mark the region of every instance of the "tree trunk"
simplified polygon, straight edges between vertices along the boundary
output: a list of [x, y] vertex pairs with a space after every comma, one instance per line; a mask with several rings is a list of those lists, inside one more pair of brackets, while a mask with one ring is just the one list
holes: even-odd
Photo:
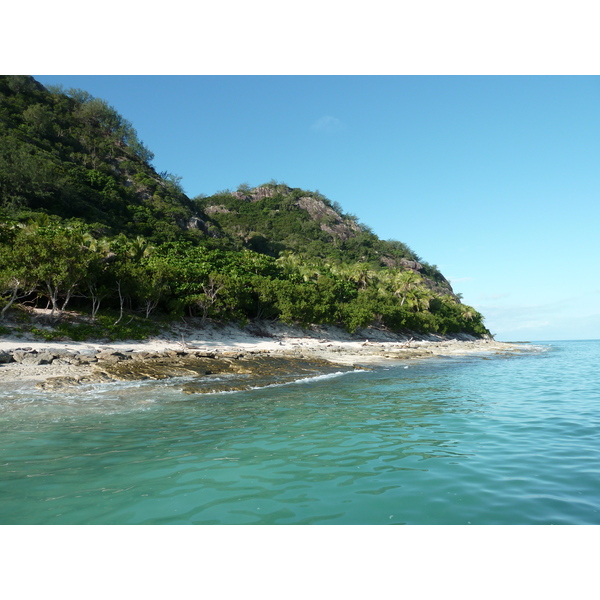
[[46, 283], [49, 294], [49, 298], [52, 306], [50, 317], [53, 318], [56, 312], [60, 312], [57, 305], [58, 287], [53, 287], [48, 280]]
[[12, 294], [7, 304], [5, 305], [0, 313], [0, 320], [4, 320], [5, 315], [6, 311], [10, 308], [15, 301], [17, 297], [18, 291], [18, 287], [14, 287], [13, 290]]
[[117, 289], [119, 297], [120, 305], [120, 315], [113, 325], [114, 326], [115, 326], [122, 320], [124, 311], [124, 298], [121, 291], [121, 283], [119, 280], [117, 283]]

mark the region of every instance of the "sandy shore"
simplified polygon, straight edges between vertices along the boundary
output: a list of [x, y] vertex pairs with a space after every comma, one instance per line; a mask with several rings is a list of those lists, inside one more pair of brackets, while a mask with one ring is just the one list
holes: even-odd
[[[100, 341], [74, 342], [44, 342], [31, 337], [4, 337], [0, 339], [0, 355], [12, 354], [16, 351], [67, 352], [92, 356], [100, 352], [207, 352], [222, 356], [235, 352], [258, 352], [270, 355], [294, 358], [317, 358], [344, 365], [370, 365], [388, 362], [481, 353], [511, 353], [523, 351], [523, 345], [498, 342], [491, 340], [479, 340], [463, 334], [455, 337], [431, 335], [400, 335], [373, 328], [362, 330], [352, 335], [338, 328], [327, 326], [317, 326], [307, 329], [265, 322], [241, 328], [234, 325], [220, 326], [209, 325], [201, 328], [181, 325], [166, 335], [143, 341], [122, 341], [111, 343]], [[53, 359], [49, 364], [28, 364], [12, 361], [0, 364], [0, 383], [37, 382], [53, 377], [80, 377], [92, 372], [94, 364], [67, 364], [62, 360]]]

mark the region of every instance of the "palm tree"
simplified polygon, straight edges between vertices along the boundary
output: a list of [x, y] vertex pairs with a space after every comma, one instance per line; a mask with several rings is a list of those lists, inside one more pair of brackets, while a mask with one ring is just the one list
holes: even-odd
[[411, 290], [409, 294], [410, 301], [415, 311], [419, 312], [428, 310], [433, 296], [429, 290], [423, 286], [418, 286]]
[[375, 279], [377, 273], [372, 269], [371, 269], [368, 263], [358, 262], [349, 266], [348, 271], [348, 278], [356, 283], [360, 289], [364, 289], [368, 287], [369, 283]]
[[277, 263], [281, 266], [285, 274], [289, 276], [296, 274], [300, 276], [306, 282], [318, 279], [326, 268], [326, 264], [324, 262], [320, 264], [317, 260], [307, 261], [300, 256], [290, 251], [286, 251], [277, 259]]
[[142, 259], [150, 255], [155, 249], [146, 239], [141, 236], [137, 236], [134, 240], [129, 241], [127, 251], [127, 255], [136, 262], [138, 262]]
[[465, 320], [469, 320], [469, 321], [473, 319], [477, 316], [477, 311], [471, 307], [467, 306], [462, 306], [461, 315]]
[[398, 271], [393, 277], [392, 282], [394, 295], [401, 299], [400, 306], [402, 306], [410, 295], [414, 295], [414, 292], [417, 288], [422, 287], [423, 281], [422, 277], [414, 271], [410, 270], [405, 271]]

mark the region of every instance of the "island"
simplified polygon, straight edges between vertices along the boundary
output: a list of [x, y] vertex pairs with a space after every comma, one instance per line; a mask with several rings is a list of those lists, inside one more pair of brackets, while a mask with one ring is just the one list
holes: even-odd
[[[196, 375], [199, 382], [222, 373], [246, 374], [248, 387], [341, 369], [365, 368], [377, 361], [408, 360], [459, 353], [515, 351], [516, 347], [495, 342], [479, 311], [465, 304], [436, 266], [427, 262], [400, 240], [382, 240], [356, 217], [318, 191], [295, 188], [274, 180], [251, 188], [245, 184], [207, 196], [187, 197], [177, 175], [155, 172], [152, 153], [138, 137], [135, 127], [106, 102], [78, 89], [46, 88], [30, 76], [0, 76], [0, 380], [32, 378], [44, 389], [108, 381]], [[217, 389], [209, 385], [187, 383], [189, 393]]]

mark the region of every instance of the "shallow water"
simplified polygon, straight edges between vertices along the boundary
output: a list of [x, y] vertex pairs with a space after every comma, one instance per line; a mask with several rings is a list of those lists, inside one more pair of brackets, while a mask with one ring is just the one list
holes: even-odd
[[180, 392], [181, 382], [111, 384], [60, 394], [33, 391], [25, 385], [0, 391], [0, 524], [588, 524], [600, 523], [600, 341], [527, 344], [518, 356], [480, 356], [418, 361], [371, 370], [328, 375], [301, 382], [242, 392], [192, 396]]

